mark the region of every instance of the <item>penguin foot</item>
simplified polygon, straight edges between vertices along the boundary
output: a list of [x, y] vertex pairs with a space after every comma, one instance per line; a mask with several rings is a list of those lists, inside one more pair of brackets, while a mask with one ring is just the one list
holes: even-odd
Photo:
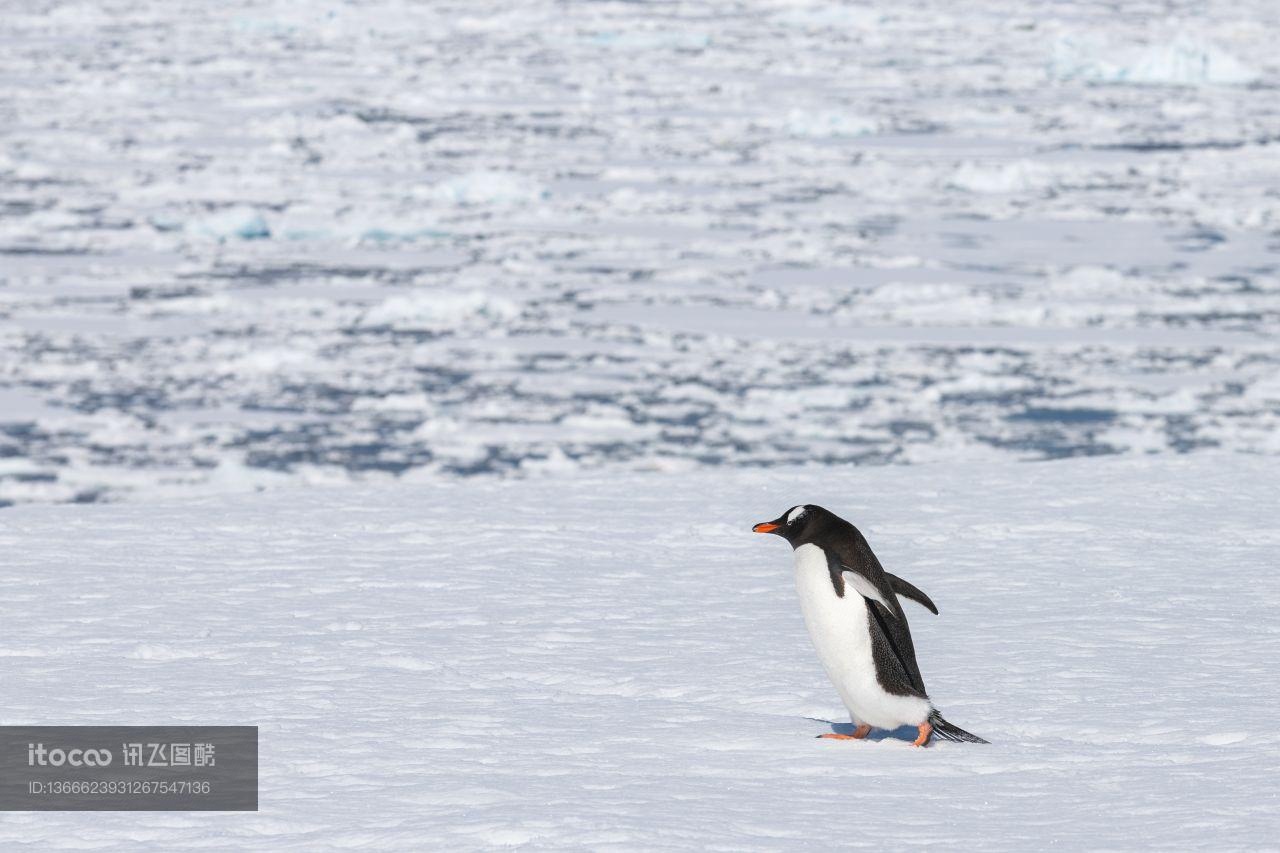
[[927, 721], [918, 726], [918, 738], [913, 742], [913, 746], [920, 747], [927, 745], [931, 738], [933, 731], [933, 726]]
[[872, 727], [868, 725], [862, 724], [857, 727], [853, 733], [849, 735], [834, 733], [823, 734], [818, 736], [820, 738], [844, 740], [849, 739], [860, 740], [866, 738], [871, 731]]

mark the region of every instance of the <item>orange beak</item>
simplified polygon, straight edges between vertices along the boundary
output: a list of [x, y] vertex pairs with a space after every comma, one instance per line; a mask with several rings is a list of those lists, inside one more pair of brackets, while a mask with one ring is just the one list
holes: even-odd
[[757, 523], [753, 528], [753, 532], [758, 533], [770, 533], [778, 529], [780, 525], [770, 522]]

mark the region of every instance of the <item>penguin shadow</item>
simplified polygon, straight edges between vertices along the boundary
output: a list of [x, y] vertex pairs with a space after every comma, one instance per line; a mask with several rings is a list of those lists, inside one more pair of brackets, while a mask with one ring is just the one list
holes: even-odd
[[[918, 730], [911, 726], [902, 726], [893, 730], [873, 729], [863, 741], [868, 742], [878, 742], [888, 740], [899, 740], [913, 743], [918, 735]], [[808, 720], [829, 725], [834, 734], [852, 735], [857, 728], [851, 723], [840, 723], [820, 718], [804, 717]]]

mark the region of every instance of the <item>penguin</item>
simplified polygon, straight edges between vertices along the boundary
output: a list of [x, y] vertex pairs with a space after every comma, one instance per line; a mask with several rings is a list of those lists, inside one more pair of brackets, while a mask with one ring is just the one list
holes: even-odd
[[885, 571], [857, 527], [818, 505], [794, 506], [776, 520], [754, 525], [753, 532], [779, 535], [794, 548], [796, 584], [804, 620], [821, 662], [847, 708], [855, 728], [853, 735], [823, 734], [823, 738], [861, 740], [874, 728], [893, 729], [909, 724], [918, 730], [913, 746], [924, 747], [935, 736], [949, 741], [989, 743], [985, 740], [950, 723], [941, 716], [929, 698], [918, 666], [907, 620], [897, 596], [914, 600], [936, 614], [938, 609], [922, 591]]

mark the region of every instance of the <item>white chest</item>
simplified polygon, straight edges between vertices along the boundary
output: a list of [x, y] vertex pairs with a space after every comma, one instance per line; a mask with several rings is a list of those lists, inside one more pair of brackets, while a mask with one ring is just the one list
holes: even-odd
[[795, 550], [795, 579], [804, 621], [824, 669], [856, 722], [887, 728], [922, 722], [930, 710], [927, 700], [888, 694], [878, 682], [872, 651], [869, 618], [864, 598], [847, 583], [844, 597], [837, 596], [832, 583], [825, 554], [816, 545], [803, 545]]

